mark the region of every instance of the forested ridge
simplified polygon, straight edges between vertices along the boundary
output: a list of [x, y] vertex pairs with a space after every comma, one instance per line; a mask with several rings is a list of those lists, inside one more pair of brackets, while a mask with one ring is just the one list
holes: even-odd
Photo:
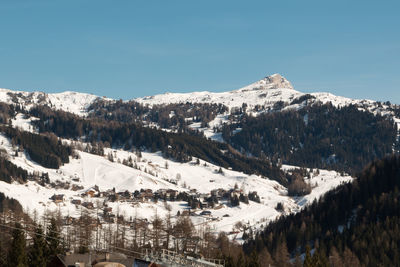
[[152, 152], [161, 151], [165, 157], [174, 159], [180, 162], [187, 162], [196, 157], [223, 167], [250, 174], [258, 174], [277, 181], [283, 184], [288, 184], [288, 176], [280, 170], [278, 166], [265, 159], [251, 158], [243, 155], [239, 153], [226, 144], [209, 140], [201, 136], [182, 132], [174, 133], [161, 130], [145, 126], [138, 122], [130, 122], [108, 121], [101, 119], [89, 119], [80, 117], [64, 111], [55, 111], [47, 107], [41, 106], [37, 106], [28, 113], [40, 119], [33, 122], [41, 133], [50, 132], [62, 138], [79, 139], [91, 143], [98, 143], [106, 147], [120, 147], [127, 150], [135, 148], [140, 150], [145, 149], [152, 151]]
[[[258, 257], [263, 257], [267, 254], [274, 255], [273, 262], [278, 266], [290, 266], [289, 258], [295, 258], [306, 252], [306, 259], [303, 266], [399, 266], [400, 262], [399, 246], [400, 242], [400, 156], [392, 156], [374, 162], [362, 171], [353, 183], [343, 185], [329, 192], [320, 199], [299, 213], [283, 217], [270, 224], [262, 231], [251, 235], [243, 247], [247, 255], [253, 255], [256, 251]], [[310, 248], [315, 252], [311, 257]], [[239, 266], [237, 262], [232, 266]]]
[[156, 123], [162, 128], [168, 129], [171, 128], [175, 128], [181, 131], [191, 131], [188, 127], [189, 124], [195, 122], [200, 122], [202, 127], [206, 127], [208, 123], [215, 118], [218, 114], [222, 114], [228, 110], [228, 108], [221, 104], [195, 103], [159, 104], [161, 105], [144, 105], [133, 100], [125, 102], [121, 100], [111, 103], [107, 101], [99, 100], [91, 104], [88, 110], [89, 113], [88, 118], [101, 118], [109, 121], [130, 122], [134, 121], [146, 123]]
[[[316, 104], [301, 109], [267, 113], [256, 117], [247, 116], [245, 113], [241, 118], [239, 123], [224, 126], [222, 130], [223, 138], [234, 147], [243, 152], [250, 153], [257, 157], [268, 158], [274, 161], [280, 160], [284, 163], [299, 166], [317, 168], [332, 169], [354, 173], [361, 170], [370, 161], [381, 158], [399, 149], [399, 145], [396, 140], [397, 128], [393, 121], [387, 117], [360, 110], [354, 105], [337, 108], [330, 104]], [[234, 135], [233, 131], [237, 128], [242, 129]]]
[[17, 180], [22, 182], [26, 182], [28, 178], [28, 172], [25, 170], [17, 166], [8, 160], [6, 159], [4, 155], [0, 155], [0, 181], [4, 181], [5, 182], [10, 183], [14, 180]]
[[[131, 150], [161, 151], [165, 157], [186, 163], [196, 157], [223, 167], [247, 173], [259, 174], [278, 181], [288, 187], [289, 195], [300, 195], [309, 193], [311, 186], [302, 180], [309, 172], [303, 167], [289, 175], [281, 170], [279, 164], [284, 163], [306, 167], [334, 169], [358, 175], [355, 181], [332, 190], [299, 213], [282, 217], [259, 232], [247, 228], [243, 237], [245, 241], [243, 246], [231, 243], [225, 234], [210, 238], [213, 247], [212, 255], [225, 258], [227, 266], [340, 266], [398, 266], [400, 258], [400, 156], [383, 157], [400, 149], [396, 142], [397, 130], [393, 121], [387, 117], [362, 111], [355, 106], [337, 108], [329, 104], [308, 106], [296, 111], [283, 111], [264, 114], [256, 118], [246, 115], [244, 110], [238, 111], [239, 122], [222, 127], [223, 136], [228, 143], [219, 143], [204, 138], [201, 133], [189, 130], [183, 117], [191, 115], [194, 121], [205, 125], [219, 113], [226, 111], [222, 105], [200, 106], [196, 109], [188, 103], [161, 107], [150, 112], [149, 107], [133, 103], [116, 102], [114, 106], [92, 106], [88, 117], [84, 118], [64, 111], [57, 111], [45, 106], [37, 106], [28, 111], [12, 105], [0, 104], [0, 131], [11, 140], [15, 152], [25, 152], [35, 161], [45, 167], [56, 169], [68, 162], [74, 148], [62, 143], [59, 138], [82, 140], [98, 147], [115, 147]], [[25, 182], [30, 174], [10, 162], [8, 158], [1, 154], [0, 161], [0, 180], [10, 183], [14, 180]], [[8, 126], [17, 111], [40, 119], [32, 122], [41, 134], [28, 133]], [[9, 210], [23, 211], [17, 201], [9, 199], [0, 193], [0, 211]], [[37, 259], [45, 266], [49, 259], [28, 258], [36, 253], [34, 244], [23, 244], [30, 253], [23, 261], [34, 266]], [[14, 237], [9, 230], [5, 250], [0, 247], [0, 251], [5, 251], [12, 256], [12, 242], [21, 238], [20, 232], [16, 231]], [[176, 127], [177, 132], [169, 132], [148, 126], [147, 122], [154, 122], [164, 127]], [[376, 161], [362, 169], [365, 164], [377, 158], [385, 158]], [[0, 258], [0, 262], [12, 262], [12, 258], [4, 259]], [[303, 182], [299, 189], [292, 186]], [[310, 97], [294, 101], [301, 103]], [[236, 128], [242, 129], [233, 135]], [[300, 260], [303, 253], [306, 261]], [[38, 226], [37, 231], [45, 231]], [[38, 239], [31, 242], [44, 242]], [[136, 112], [131, 116], [132, 108]], [[173, 110], [175, 115], [169, 116]]]
[[65, 145], [64, 146], [57, 136], [53, 135], [42, 135], [18, 130], [9, 126], [4, 126], [4, 125], [0, 127], [0, 132], [4, 133], [11, 141], [14, 146], [18, 146], [18, 150], [22, 151], [26, 151], [32, 159], [44, 167], [57, 169], [64, 163], [69, 163], [69, 157], [72, 153], [72, 147]]

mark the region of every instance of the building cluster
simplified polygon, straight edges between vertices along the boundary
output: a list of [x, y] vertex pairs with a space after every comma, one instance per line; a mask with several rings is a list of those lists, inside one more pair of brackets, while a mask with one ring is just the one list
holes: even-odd
[[[103, 213], [103, 217], [106, 222], [115, 222], [115, 216], [112, 212], [112, 208], [108, 207], [107, 203], [119, 201], [120, 202], [130, 202], [133, 206], [140, 203], [164, 201], [186, 201], [190, 210], [181, 212], [179, 215], [192, 215], [190, 211], [191, 210], [218, 209], [223, 207], [223, 203], [232, 206], [239, 206], [241, 202], [247, 204], [251, 201], [260, 203], [260, 198], [256, 191], [250, 192], [247, 194], [236, 186], [230, 189], [214, 189], [207, 193], [201, 193], [194, 189], [180, 192], [173, 189], [161, 189], [154, 191], [151, 189], [142, 189], [131, 192], [127, 190], [118, 192], [114, 189], [110, 189], [105, 191], [101, 191], [98, 186], [94, 186], [81, 193], [80, 198], [74, 198], [70, 200], [71, 203], [78, 206], [82, 206], [90, 210], [96, 208], [94, 202], [89, 200], [92, 198], [102, 198], [103, 200], [101, 206]], [[64, 195], [60, 194], [54, 194], [50, 199], [57, 203], [61, 203], [67, 201]], [[200, 214], [202, 215], [211, 215], [211, 212], [207, 210]]]

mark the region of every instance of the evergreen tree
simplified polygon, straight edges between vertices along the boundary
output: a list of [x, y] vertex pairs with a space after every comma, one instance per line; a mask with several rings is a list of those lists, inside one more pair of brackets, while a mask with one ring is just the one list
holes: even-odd
[[311, 250], [309, 246], [307, 246], [306, 249], [305, 258], [303, 266], [306, 267], [313, 267], [314, 265], [313, 266], [313, 261], [310, 250]]
[[258, 253], [255, 251], [253, 251], [250, 256], [249, 261], [248, 259], [247, 266], [250, 267], [258, 267], [260, 266], [259, 261]]
[[245, 267], [246, 263], [245, 265], [245, 261], [244, 258], [243, 253], [240, 253], [237, 259], [236, 264], [237, 267]]
[[55, 219], [56, 218], [52, 218], [49, 226], [48, 227], [46, 235], [46, 251], [45, 255], [49, 263], [56, 255], [62, 253], [62, 246], [60, 240], [60, 235], [58, 229], [57, 223]]
[[2, 241], [4, 240], [0, 240], [0, 266], [6, 266], [7, 264], [7, 254], [4, 246]]
[[332, 247], [330, 251], [329, 258], [329, 260], [330, 266], [334, 267], [338, 267], [343, 266], [343, 263], [341, 258], [336, 248], [334, 247]]
[[285, 241], [279, 243], [276, 249], [275, 257], [275, 261], [277, 266], [281, 266], [283, 267], [290, 266], [290, 261], [289, 263], [290, 257], [286, 243]]
[[46, 243], [44, 237], [42, 227], [38, 226], [35, 231], [35, 235], [33, 238], [33, 244], [30, 250], [29, 255], [29, 266], [34, 267], [45, 267], [46, 265], [45, 251], [46, 247]]
[[264, 267], [268, 267], [273, 265], [273, 261], [271, 256], [267, 248], [264, 247], [261, 251], [259, 257], [259, 262], [260, 266]]
[[28, 260], [26, 252], [26, 241], [24, 233], [21, 229], [22, 229], [20, 224], [16, 222], [15, 227], [15, 228], [12, 233], [12, 241], [8, 256], [8, 266], [13, 267], [23, 267], [28, 266]]

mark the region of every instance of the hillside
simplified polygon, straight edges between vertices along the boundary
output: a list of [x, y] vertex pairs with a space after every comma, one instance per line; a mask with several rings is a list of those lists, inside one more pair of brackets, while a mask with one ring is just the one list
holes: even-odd
[[[81, 251], [90, 249], [128, 249], [135, 253], [143, 249], [174, 249], [180, 252], [199, 254], [220, 258], [228, 255], [227, 262], [238, 261], [223, 250], [225, 237], [234, 251], [242, 251], [238, 245], [244, 243], [245, 253], [267, 251], [277, 260], [276, 249], [287, 246], [292, 257], [297, 253], [304, 253], [307, 243], [318, 249], [316, 245], [325, 240], [315, 236], [337, 233], [333, 229], [341, 229], [340, 234], [347, 233], [346, 223], [357, 205], [364, 205], [362, 201], [355, 203], [350, 210], [341, 206], [330, 215], [321, 209], [309, 219], [300, 214], [311, 214], [319, 198], [328, 199], [324, 208], [327, 212], [341, 198], [340, 206], [350, 202], [340, 192], [350, 190], [362, 180], [350, 184], [365, 164], [375, 159], [399, 152], [400, 108], [396, 105], [368, 100], [355, 100], [324, 93], [306, 94], [296, 91], [291, 83], [279, 74], [274, 74], [243, 88], [223, 93], [200, 92], [184, 94], [166, 94], [123, 101], [74, 92], [66, 92], [57, 94], [18, 92], [0, 89], [0, 190], [2, 201], [19, 213], [23, 212], [35, 223], [57, 217], [60, 233], [68, 240], [68, 250]], [[81, 225], [83, 220], [88, 227], [83, 234], [84, 245], [76, 231], [74, 238], [68, 238], [69, 228]], [[302, 228], [297, 232], [297, 220], [310, 222], [311, 230]], [[351, 251], [361, 262], [362, 253], [350, 246]], [[344, 255], [345, 245], [338, 243], [335, 248]], [[14, 222], [14, 215], [6, 215], [5, 223]], [[288, 231], [285, 220], [293, 220]], [[209, 245], [217, 249], [206, 251]], [[320, 226], [319, 219], [324, 220], [324, 225]]]
[[[252, 236], [244, 245], [244, 250], [248, 253], [261, 252], [267, 250], [271, 255], [275, 255], [275, 262], [281, 262], [280, 266], [287, 266], [289, 257], [306, 253], [304, 266], [398, 266], [400, 257], [398, 252], [399, 236], [398, 224], [400, 220], [399, 206], [400, 166], [400, 156], [393, 156], [372, 163], [361, 173], [353, 183], [341, 186], [329, 192], [317, 202], [309, 206], [299, 213], [283, 217], [270, 224], [263, 231]], [[284, 246], [287, 251], [286, 255], [279, 254], [277, 250]], [[310, 256], [310, 247], [314, 255]]]
[[[61, 211], [64, 216], [78, 216], [81, 206], [72, 204], [72, 200], [95, 203], [99, 201], [109, 201], [108, 197], [98, 197], [82, 196], [88, 190], [97, 186], [99, 193], [115, 189], [115, 193], [123, 193], [127, 190], [132, 196], [125, 200], [107, 203], [116, 210], [117, 204], [121, 212], [131, 217], [136, 215], [142, 218], [153, 217], [157, 209], [159, 215], [166, 215], [168, 211], [164, 204], [150, 201], [153, 197], [143, 203], [133, 197], [134, 191], [151, 190], [152, 194], [166, 190], [173, 190], [177, 192], [185, 192], [201, 200], [211, 196], [212, 191], [218, 190], [227, 191], [239, 187], [241, 193], [246, 195], [252, 192], [256, 192], [260, 199], [259, 203], [252, 201], [233, 207], [228, 199], [221, 198], [219, 202], [220, 207], [216, 210], [210, 209], [212, 213], [211, 217], [218, 219], [210, 224], [216, 233], [222, 230], [228, 232], [232, 231], [236, 223], [241, 221], [251, 227], [264, 224], [280, 215], [297, 211], [331, 188], [352, 179], [348, 176], [342, 176], [334, 171], [314, 170], [307, 181], [313, 188], [312, 193], [302, 198], [291, 197], [287, 195], [287, 188], [274, 181], [255, 175], [251, 175], [227, 169], [202, 160], [193, 159], [189, 162], [183, 163], [163, 158], [161, 153], [144, 152], [139, 153], [116, 149], [104, 148], [104, 156], [84, 152], [88, 144], [73, 142], [76, 148], [82, 147], [84, 151], [77, 151], [75, 156], [70, 161], [59, 168], [52, 169], [42, 166], [30, 158], [28, 153], [19, 152], [16, 157], [15, 147], [7, 136], [1, 135], [1, 142], [9, 161], [31, 174], [35, 173], [45, 173], [49, 179], [45, 184], [32, 177], [26, 184], [15, 181], [9, 181], [1, 182], [1, 190], [7, 196], [19, 201], [26, 211], [35, 212], [41, 215], [49, 211]], [[168, 201], [174, 215], [190, 208], [187, 203], [180, 201]], [[195, 215], [191, 217], [195, 221], [199, 222], [208, 217], [200, 216], [201, 209], [194, 209]], [[59, 205], [50, 198], [60, 194], [64, 195], [64, 201]], [[292, 166], [282, 166], [282, 170], [287, 172], [297, 168]], [[278, 202], [285, 208], [281, 211], [276, 210]], [[71, 141], [64, 140], [64, 144], [71, 144]]]

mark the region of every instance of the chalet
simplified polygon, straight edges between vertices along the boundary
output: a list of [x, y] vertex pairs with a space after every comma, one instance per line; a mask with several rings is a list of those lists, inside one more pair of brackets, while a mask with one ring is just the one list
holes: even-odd
[[138, 198], [140, 196], [140, 192], [137, 190], [135, 190], [133, 194], [134, 199], [135, 198]]
[[94, 206], [92, 202], [83, 202], [82, 205], [83, 206], [88, 209], [94, 209]]
[[74, 199], [70, 202], [73, 204], [77, 205], [81, 205], [81, 200], [77, 199]]
[[152, 189], [145, 189], [144, 192], [146, 192], [148, 194], [153, 193]]
[[169, 189], [167, 191], [167, 198], [172, 201], [174, 201], [175, 200], [178, 193], [178, 191], [177, 190]]
[[214, 208], [215, 204], [214, 199], [213, 201], [212, 197], [211, 197], [206, 200], [202, 202], [203, 208]]
[[108, 197], [109, 195], [110, 194], [106, 191], [102, 191], [98, 193], [98, 196], [101, 197]]
[[103, 210], [104, 213], [108, 213], [112, 212], [112, 207], [105, 207]]
[[202, 203], [196, 199], [192, 201], [191, 204], [191, 208], [194, 209], [198, 209], [202, 208]]
[[210, 195], [210, 193], [202, 193], [198, 196], [201, 198], [208, 198]]
[[208, 208], [209, 207], [208, 202], [204, 201], [200, 202], [200, 208], [203, 209]]
[[98, 190], [96, 190], [96, 189], [92, 187], [93, 188], [90, 188], [83, 193], [82, 192], [82, 197], [93, 197], [98, 194]]
[[140, 199], [143, 201], [145, 201], [143, 200], [147, 201], [154, 198], [154, 194], [151, 189], [148, 189], [140, 193], [139, 198]]
[[118, 194], [118, 199], [121, 200], [127, 200], [131, 199], [131, 193], [127, 190], [125, 191], [116, 193]]
[[50, 199], [54, 201], [56, 203], [64, 202], [65, 200], [65, 196], [62, 194], [56, 195], [58, 194], [54, 194]]
[[112, 202], [118, 201], [119, 199], [119, 195], [116, 193], [112, 193], [114, 194], [110, 194], [108, 197], [108, 200]]
[[68, 216], [64, 218], [64, 225], [70, 225], [74, 223], [75, 221], [76, 220], [72, 217]]
[[136, 200], [140, 202], [144, 202], [146, 201], [145, 194], [146, 193], [142, 192], [138, 194], [135, 198]]
[[82, 188], [84, 187], [74, 184], [73, 184], [71, 188], [71, 190], [76, 191], [84, 189]]
[[211, 191], [211, 196], [213, 196], [217, 197], [218, 200], [220, 200], [225, 197], [223, 196], [226, 194], [226, 190], [219, 188], [220, 189], [215, 189]]
[[158, 194], [163, 195], [168, 191], [165, 189], [160, 189], [156, 191]]
[[115, 221], [115, 215], [111, 213], [107, 213], [106, 215], [105, 213], [103, 218], [106, 223], [114, 223]]

